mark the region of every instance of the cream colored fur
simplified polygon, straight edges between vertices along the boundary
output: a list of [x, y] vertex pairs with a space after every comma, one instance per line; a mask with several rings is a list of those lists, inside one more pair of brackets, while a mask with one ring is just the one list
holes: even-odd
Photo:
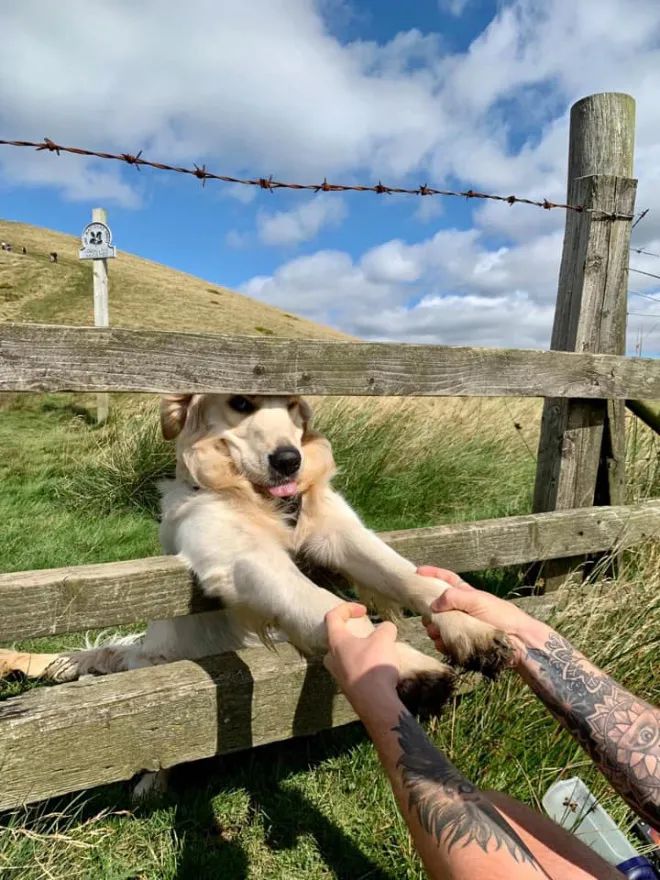
[[[90, 672], [100, 674], [186, 658], [194, 659], [260, 643], [287, 639], [307, 655], [323, 653], [327, 648], [324, 615], [341, 601], [336, 595], [316, 585], [299, 570], [292, 558], [298, 555], [346, 575], [363, 595], [385, 612], [402, 606], [424, 616], [430, 614], [430, 604], [447, 586], [444, 582], [416, 575], [414, 564], [400, 556], [362, 524], [355, 512], [329, 485], [335, 469], [329, 442], [311, 429], [309, 404], [296, 397], [250, 397], [253, 413], [237, 413], [230, 404], [231, 395], [178, 395], [163, 399], [161, 417], [164, 437], [176, 440], [177, 460], [176, 479], [163, 484], [161, 539], [164, 552], [178, 555], [198, 578], [206, 595], [221, 600], [224, 611], [151, 622], [142, 641], [127, 645], [116, 644], [66, 655], [34, 655], [0, 651], [0, 670], [19, 669], [27, 674], [67, 680]], [[490, 627], [457, 611], [435, 617], [450, 656], [461, 665], [491, 650], [499, 635]], [[267, 492], [274, 479], [268, 456], [282, 444], [301, 450], [302, 465], [296, 477], [302, 502], [296, 527], [287, 526], [279, 501]], [[399, 666], [402, 679], [422, 675], [449, 676], [445, 665], [399, 642]], [[367, 634], [373, 627], [366, 618], [348, 624], [358, 634]]]

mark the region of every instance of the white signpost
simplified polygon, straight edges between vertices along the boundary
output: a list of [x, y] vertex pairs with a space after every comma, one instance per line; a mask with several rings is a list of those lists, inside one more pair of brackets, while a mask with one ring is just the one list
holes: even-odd
[[[92, 222], [86, 226], [81, 235], [82, 246], [79, 252], [79, 259], [93, 259], [93, 285], [94, 319], [95, 326], [104, 327], [109, 326], [108, 285], [108, 276], [107, 259], [116, 257], [116, 249], [112, 244], [112, 235], [107, 223], [107, 216], [104, 208], [94, 208], [92, 212]], [[97, 421], [100, 425], [107, 420], [109, 408], [109, 394], [100, 392], [97, 396]]]

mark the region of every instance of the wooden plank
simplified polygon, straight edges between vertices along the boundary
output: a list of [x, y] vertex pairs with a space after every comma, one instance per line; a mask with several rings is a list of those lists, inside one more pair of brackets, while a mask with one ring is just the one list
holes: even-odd
[[545, 396], [590, 398], [660, 398], [660, 361], [587, 354], [377, 343], [351, 343], [254, 337], [236, 337], [134, 330], [4, 324], [0, 326], [0, 391], [109, 391], [171, 393], [210, 392], [362, 395], [485, 396]]
[[[210, 607], [202, 597], [185, 567], [176, 557], [156, 557], [150, 559], [38, 571], [19, 572], [0, 575], [0, 643], [6, 644], [26, 638], [71, 632], [183, 615]], [[660, 534], [660, 499], [632, 506], [565, 511], [463, 523], [423, 529], [381, 533], [384, 540], [404, 556], [419, 564], [433, 564], [464, 572], [480, 570], [606, 550], [615, 545], [623, 547]]]
[[[551, 348], [555, 350], [624, 354], [626, 342], [626, 288], [631, 224], [629, 220], [605, 220], [590, 210], [581, 214], [568, 211]], [[605, 406], [582, 399], [570, 400], [545, 400], [540, 439], [534, 506], [536, 512], [593, 504], [622, 504], [625, 498], [625, 413], [623, 401], [610, 400]], [[631, 181], [634, 133], [634, 100], [625, 94], [590, 95], [572, 107], [567, 200], [597, 211], [608, 211], [630, 216], [634, 211], [636, 181]], [[582, 560], [578, 557], [545, 567], [545, 589], [554, 589]]]
[[[356, 716], [318, 659], [305, 662], [291, 645], [282, 644], [274, 652], [260, 647], [197, 661], [184, 661], [34, 690], [0, 703], [0, 810], [99, 785], [131, 778], [134, 774], [308, 734], [350, 722]], [[435, 651], [418, 620], [401, 621], [400, 634], [409, 642], [430, 655]], [[551, 609], [546, 603], [539, 606], [540, 615], [547, 615]]]

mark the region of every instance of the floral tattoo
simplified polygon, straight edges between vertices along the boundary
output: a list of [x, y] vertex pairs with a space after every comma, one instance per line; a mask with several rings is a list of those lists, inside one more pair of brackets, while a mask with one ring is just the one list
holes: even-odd
[[627, 692], [609, 677], [594, 667], [562, 637], [553, 632], [542, 649], [527, 649], [527, 660], [532, 671], [531, 686], [556, 717], [576, 738], [615, 788], [634, 810], [654, 827], [660, 827], [660, 711]]

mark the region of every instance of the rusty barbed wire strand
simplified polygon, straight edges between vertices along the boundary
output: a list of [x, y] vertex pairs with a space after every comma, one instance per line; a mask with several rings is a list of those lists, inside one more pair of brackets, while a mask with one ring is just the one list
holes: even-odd
[[27, 148], [54, 153], [59, 156], [63, 153], [122, 162], [135, 167], [138, 172], [143, 165], [158, 170], [189, 175], [201, 180], [203, 187], [208, 179], [227, 183], [257, 187], [272, 192], [281, 189], [318, 192], [370, 192], [382, 195], [398, 195], [461, 197], [467, 199], [478, 199], [504, 202], [510, 205], [523, 204], [539, 207], [546, 210], [559, 209], [581, 213], [591, 213], [595, 219], [622, 220], [634, 220], [634, 215], [603, 211], [585, 206], [551, 202], [547, 199], [536, 200], [514, 195], [489, 194], [470, 189], [462, 191], [435, 188], [424, 184], [414, 188], [389, 186], [380, 182], [371, 185], [330, 183], [325, 177], [322, 183], [305, 184], [275, 180], [272, 176], [266, 177], [245, 178], [213, 173], [204, 165], [188, 168], [155, 161], [143, 158], [141, 149], [136, 155], [126, 152], [117, 154], [61, 145], [46, 137], [40, 142], [0, 139], [0, 146]]

